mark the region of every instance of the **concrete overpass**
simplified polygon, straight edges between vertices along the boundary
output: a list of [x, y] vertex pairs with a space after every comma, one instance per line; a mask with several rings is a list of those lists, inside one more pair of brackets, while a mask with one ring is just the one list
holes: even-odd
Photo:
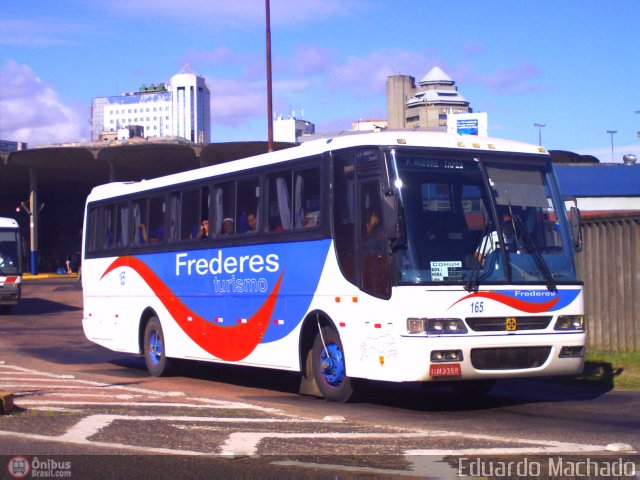
[[[104, 145], [96, 143], [61, 146], [50, 146], [0, 154], [0, 216], [15, 217], [20, 224], [24, 238], [29, 239], [30, 245], [24, 249], [30, 252], [30, 272], [35, 275], [39, 270], [50, 271], [70, 256], [79, 261], [84, 204], [86, 197], [94, 186], [114, 181], [138, 181], [225, 162], [267, 152], [267, 142], [235, 142], [208, 144], [192, 144], [181, 139], [175, 138], [171, 140], [161, 139], [136, 139]], [[295, 144], [276, 142], [273, 150], [288, 148]]]

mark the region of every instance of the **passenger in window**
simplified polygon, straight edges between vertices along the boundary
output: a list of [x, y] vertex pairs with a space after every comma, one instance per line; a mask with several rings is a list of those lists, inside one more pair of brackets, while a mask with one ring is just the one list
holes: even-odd
[[[518, 252], [517, 238], [512, 217], [506, 213], [502, 219], [503, 242], [507, 251]], [[475, 255], [478, 260], [483, 262], [486, 257], [492, 252], [499, 248], [500, 244], [498, 240], [498, 234], [497, 230], [493, 230], [481, 240], [480, 244], [475, 253]]]
[[231, 218], [228, 217], [223, 219], [223, 223], [222, 234], [225, 235], [234, 235], [234, 231], [235, 221]]
[[380, 216], [378, 212], [372, 208], [368, 208], [365, 212], [365, 217], [364, 215], [365, 222], [363, 236], [363, 246], [368, 248], [379, 247], [384, 243], [384, 235], [380, 223]]
[[256, 217], [253, 213], [249, 213], [247, 216], [248, 232], [252, 232], [256, 231], [257, 225], [257, 221]]
[[135, 244], [139, 245], [144, 244], [146, 244], [148, 240], [147, 229], [144, 223], [139, 223], [136, 228], [135, 237]]
[[201, 221], [200, 227], [199, 239], [204, 239], [208, 238], [209, 232], [209, 224], [208, 220], [205, 219]]
[[319, 218], [320, 212], [318, 211], [308, 211], [305, 215], [303, 219], [303, 226], [306, 227], [315, 227], [315, 226], [319, 225]]

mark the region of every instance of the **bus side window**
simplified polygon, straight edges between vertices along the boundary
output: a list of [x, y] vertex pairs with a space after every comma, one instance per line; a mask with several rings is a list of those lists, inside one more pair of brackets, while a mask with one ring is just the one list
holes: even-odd
[[321, 201], [320, 194], [321, 190], [320, 179], [320, 170], [317, 168], [296, 172], [295, 179], [294, 216], [296, 228], [305, 227], [315, 227], [320, 225], [321, 219], [320, 213], [321, 207]]
[[180, 221], [181, 240], [188, 240], [198, 238], [198, 234], [200, 222], [199, 208], [200, 204], [199, 193], [199, 189], [195, 189], [182, 192], [182, 199]]
[[87, 243], [86, 247], [88, 251], [95, 251], [98, 249], [98, 245], [97, 241], [99, 237], [98, 227], [99, 223], [98, 221], [99, 209], [94, 207], [90, 209], [88, 216], [87, 237]]
[[320, 178], [319, 169], [313, 168], [305, 170], [280, 173], [269, 178], [269, 192], [268, 227], [270, 231], [288, 230], [294, 228], [313, 227], [319, 225], [320, 218]]
[[129, 208], [126, 204], [116, 205], [116, 247], [125, 247], [129, 245]]
[[291, 189], [291, 179], [292, 173], [289, 171], [269, 177], [269, 195], [268, 229], [272, 231], [290, 230], [293, 226], [292, 221]]
[[102, 247], [104, 249], [112, 249], [115, 245], [115, 215], [116, 209], [115, 205], [110, 205], [105, 207], [103, 211], [104, 219], [103, 223], [104, 227], [104, 241]]
[[149, 200], [149, 220], [148, 239], [149, 243], [156, 243], [164, 241], [164, 219], [165, 205], [163, 197], [154, 197]]
[[138, 200], [132, 202], [133, 235], [133, 245], [145, 245], [148, 241], [148, 225], [147, 204], [147, 200]]
[[168, 236], [167, 240], [170, 242], [174, 242], [180, 240], [180, 214], [181, 196], [180, 192], [175, 192], [170, 194], [169, 201], [168, 224]]
[[237, 227], [239, 233], [256, 233], [260, 227], [259, 203], [260, 197], [260, 188], [258, 179], [251, 179], [237, 182], [237, 206], [238, 218]]
[[213, 189], [211, 212], [212, 222], [213, 227], [212, 232], [214, 236], [226, 236], [235, 234], [237, 221], [236, 212], [236, 182], [227, 182], [227, 183], [216, 185]]

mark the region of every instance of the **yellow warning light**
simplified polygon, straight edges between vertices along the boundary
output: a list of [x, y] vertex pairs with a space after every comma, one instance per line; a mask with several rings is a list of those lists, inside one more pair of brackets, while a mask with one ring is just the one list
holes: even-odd
[[379, 356], [379, 362], [382, 367], [384, 364], [385, 359], [384, 356]]

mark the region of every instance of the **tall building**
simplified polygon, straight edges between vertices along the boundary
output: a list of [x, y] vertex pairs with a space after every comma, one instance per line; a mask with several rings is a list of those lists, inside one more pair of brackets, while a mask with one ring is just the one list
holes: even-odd
[[438, 130], [447, 130], [447, 115], [473, 112], [467, 100], [458, 92], [454, 82], [441, 68], [436, 66], [420, 80], [416, 87], [414, 77], [407, 75], [395, 75], [387, 78], [387, 114], [388, 128], [392, 129], [407, 128], [420, 128]]
[[195, 143], [210, 143], [210, 93], [204, 79], [185, 67], [183, 71], [173, 76], [168, 86], [163, 83], [142, 86], [138, 91], [115, 96], [93, 98], [91, 113], [92, 140], [97, 141], [103, 136], [108, 137], [119, 130], [134, 127], [142, 127], [145, 137], [162, 137], [175, 136], [184, 138]]

